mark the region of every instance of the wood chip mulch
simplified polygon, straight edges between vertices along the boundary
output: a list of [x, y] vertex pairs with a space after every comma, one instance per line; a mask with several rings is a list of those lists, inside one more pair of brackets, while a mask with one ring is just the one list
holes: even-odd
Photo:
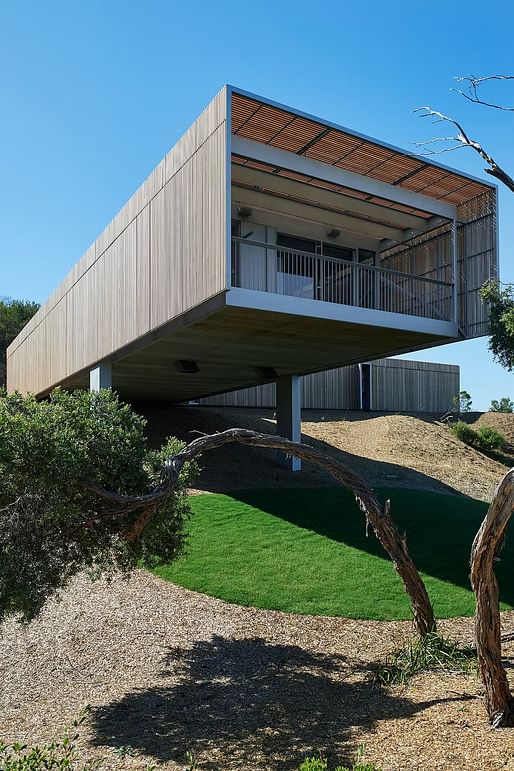
[[[489, 730], [477, 677], [438, 673], [419, 676], [404, 687], [380, 688], [373, 684], [374, 665], [413, 634], [410, 623], [357, 621], [340, 618], [308, 617], [236, 606], [174, 586], [140, 570], [129, 580], [91, 583], [84, 577], [77, 579], [58, 602], [50, 602], [40, 617], [26, 627], [7, 621], [0, 634], [0, 737], [7, 741], [39, 742], [55, 736], [89, 703], [93, 709], [80, 746], [83, 757], [102, 757], [104, 769], [144, 770], [151, 761], [164, 769], [185, 769], [185, 751], [195, 752], [199, 771], [246, 769], [293, 771], [307, 753], [323, 752], [335, 763], [350, 760], [359, 745], [364, 745], [364, 759], [390, 771], [449, 769], [476, 771], [514, 769], [514, 729]], [[441, 631], [466, 642], [472, 641], [472, 618], [441, 622]], [[506, 628], [514, 628], [514, 612], [503, 615]], [[506, 649], [507, 665], [514, 666], [514, 649]]]

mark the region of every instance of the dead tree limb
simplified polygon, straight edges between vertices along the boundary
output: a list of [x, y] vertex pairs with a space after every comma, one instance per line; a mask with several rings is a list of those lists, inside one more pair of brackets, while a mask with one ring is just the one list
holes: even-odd
[[[503, 167], [499, 165], [481, 143], [471, 137], [459, 121], [429, 107], [420, 107], [413, 112], [421, 112], [421, 117], [429, 117], [433, 119], [433, 123], [443, 122], [452, 125], [457, 129], [457, 133], [451, 136], [442, 136], [415, 143], [425, 155], [434, 155], [452, 151], [465, 147], [473, 149], [486, 163], [485, 172], [501, 182], [514, 193], [514, 179]], [[494, 75], [482, 77], [471, 76], [457, 77], [457, 82], [464, 85], [464, 89], [453, 89], [469, 102], [486, 107], [508, 112], [514, 112], [514, 107], [500, 104], [482, 99], [479, 93], [480, 86], [492, 81], [514, 81], [514, 75]], [[441, 145], [440, 149], [433, 149], [439, 144]]]
[[[415, 143], [417, 147], [421, 148], [426, 155], [434, 155], [452, 151], [464, 147], [468, 147], [472, 149], [481, 156], [488, 166], [483, 171], [500, 181], [514, 193], [514, 180], [495, 160], [484, 148], [478, 141], [470, 137], [459, 122], [454, 119], [428, 107], [419, 107], [414, 112], [424, 111], [421, 117], [432, 117], [435, 123], [442, 122], [446, 122], [451, 124], [457, 128], [457, 134], [450, 136], [445, 136], [433, 138], [422, 142]], [[437, 143], [443, 143], [446, 142], [453, 142], [452, 146], [447, 147], [437, 150], [432, 149], [428, 146]]]
[[506, 673], [502, 663], [501, 652], [501, 628], [498, 584], [494, 571], [494, 560], [503, 546], [506, 531], [514, 506], [514, 469], [510, 469], [501, 481], [473, 543], [471, 553], [471, 584], [476, 596], [476, 615], [475, 624], [476, 644], [480, 673], [485, 689], [485, 701], [489, 719], [493, 727], [514, 726], [514, 700], [510, 691]]
[[458, 89], [450, 89], [455, 91], [468, 101], [483, 106], [503, 111], [514, 112], [514, 107], [506, 105], [499, 104], [485, 100], [480, 97], [478, 92], [480, 87], [485, 83], [493, 81], [507, 81], [514, 80], [514, 75], [495, 75], [479, 77], [469, 75], [456, 78], [457, 83], [466, 85], [466, 90]]
[[366, 518], [366, 522], [371, 525], [377, 538], [392, 560], [395, 569], [401, 578], [410, 601], [416, 627], [422, 636], [436, 628], [433, 610], [424, 584], [408, 552], [405, 536], [400, 533], [390, 515], [389, 500], [383, 508], [365, 481], [357, 474], [335, 459], [311, 447], [273, 435], [268, 435], [245, 429], [234, 428], [216, 434], [201, 436], [186, 446], [176, 455], [166, 460], [163, 483], [149, 494], [137, 497], [123, 495], [105, 490], [92, 483], [85, 484], [88, 488], [112, 503], [115, 508], [111, 516], [118, 516], [137, 510], [142, 512], [129, 534], [130, 538], [137, 537], [151, 519], [158, 505], [172, 493], [184, 464], [194, 460], [206, 452], [219, 448], [228, 443], [235, 443], [279, 450], [324, 468], [341, 484], [351, 490]]

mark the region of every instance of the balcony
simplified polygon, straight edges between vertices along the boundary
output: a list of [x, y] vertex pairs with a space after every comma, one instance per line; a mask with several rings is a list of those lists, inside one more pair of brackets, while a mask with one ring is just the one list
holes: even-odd
[[[451, 271], [449, 260], [436, 260], [441, 267], [435, 268], [425, 267], [424, 275], [417, 275], [360, 261], [340, 259], [238, 237], [232, 237], [232, 286], [282, 295], [441, 321], [455, 322], [454, 284], [448, 280]], [[418, 264], [421, 249], [426, 256], [427, 251], [441, 255], [441, 250], [448, 254], [451, 249], [451, 232], [439, 233], [431, 239], [432, 243], [401, 244], [381, 253], [381, 262], [391, 264]]]

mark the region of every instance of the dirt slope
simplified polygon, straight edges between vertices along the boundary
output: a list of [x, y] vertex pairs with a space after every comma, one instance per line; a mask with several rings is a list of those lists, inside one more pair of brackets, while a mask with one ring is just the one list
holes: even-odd
[[[488, 501], [506, 469], [503, 465], [468, 447], [454, 437], [447, 428], [432, 417], [358, 412], [304, 411], [302, 427], [303, 441], [335, 456], [366, 477], [372, 486], [397, 486], [460, 493]], [[270, 452], [240, 447], [229, 447], [222, 452], [216, 451], [202, 459], [203, 471], [197, 487], [202, 490], [219, 491], [247, 487], [292, 485], [297, 486], [325, 485], [334, 483], [332, 478], [320, 469], [306, 465], [301, 473], [293, 474], [277, 466]], [[199, 407], [177, 407], [173, 408], [145, 410], [150, 436], [153, 444], [159, 444], [166, 435], [174, 434], [189, 442], [199, 432], [208, 433], [235, 426], [247, 427], [270, 433], [276, 432], [273, 412], [264, 410], [243, 410]], [[514, 416], [483, 415], [479, 420], [492, 426], [500, 417], [503, 433], [514, 438]]]

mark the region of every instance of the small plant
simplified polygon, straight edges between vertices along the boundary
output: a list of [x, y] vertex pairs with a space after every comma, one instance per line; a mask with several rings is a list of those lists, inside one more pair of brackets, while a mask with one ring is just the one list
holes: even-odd
[[450, 426], [450, 430], [458, 439], [466, 444], [475, 448], [486, 454], [494, 454], [500, 452], [506, 448], [507, 443], [505, 437], [495, 429], [489, 426], [484, 426], [476, 430], [463, 421], [458, 421]]
[[128, 756], [133, 757], [136, 755], [136, 750], [135, 752], [134, 748], [129, 745], [125, 746], [121, 746], [117, 748], [116, 748], [115, 752], [119, 757], [123, 758]]
[[378, 669], [376, 677], [379, 682], [386, 685], [404, 684], [415, 675], [421, 672], [434, 671], [443, 671], [465, 673], [474, 672], [477, 667], [476, 653], [474, 649], [468, 646], [461, 646], [435, 633], [430, 633], [421, 638], [413, 641], [405, 648], [395, 653]]
[[299, 771], [327, 771], [328, 767], [328, 763], [324, 758], [320, 757], [306, 757], [299, 767]]
[[460, 420], [450, 426], [450, 430], [455, 437], [466, 444], [473, 446], [475, 446], [477, 441], [477, 432], [466, 423]]
[[[360, 746], [357, 751], [355, 759], [351, 766], [339, 765], [333, 768], [333, 771], [381, 771], [381, 769], [373, 764], [365, 764], [361, 763], [364, 747]], [[300, 766], [298, 771], [330, 771], [327, 760], [321, 756], [313, 756], [311, 757], [306, 757]]]
[[497, 430], [489, 426], [484, 426], [478, 429], [479, 445], [483, 452], [493, 452], [505, 450], [507, 443], [505, 437]]
[[192, 751], [188, 751], [185, 753], [185, 757], [187, 765], [185, 771], [194, 771], [198, 768], [196, 758]]
[[44, 768], [48, 771], [62, 771], [75, 769], [75, 771], [91, 771], [100, 767], [101, 760], [88, 760], [80, 766], [75, 744], [79, 736], [78, 728], [87, 720], [88, 708], [82, 712], [80, 717], [72, 723], [72, 727], [76, 730], [71, 734], [67, 731], [61, 739], [44, 744], [30, 747], [19, 742], [9, 745], [0, 742], [0, 771], [40, 771]]

